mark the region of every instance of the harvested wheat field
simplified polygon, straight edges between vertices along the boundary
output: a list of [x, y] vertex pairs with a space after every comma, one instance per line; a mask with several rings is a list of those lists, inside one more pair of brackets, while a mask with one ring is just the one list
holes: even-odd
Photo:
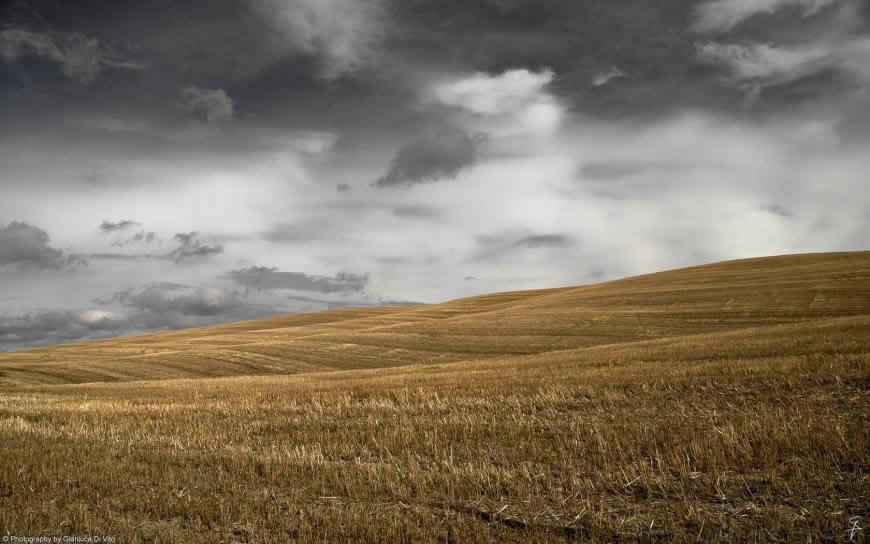
[[870, 522], [870, 252], [795, 255], [724, 262], [580, 287], [494, 294], [423, 306], [334, 310], [211, 327], [28, 350], [0, 355], [0, 532], [4, 535], [99, 535], [127, 542], [867, 542]]

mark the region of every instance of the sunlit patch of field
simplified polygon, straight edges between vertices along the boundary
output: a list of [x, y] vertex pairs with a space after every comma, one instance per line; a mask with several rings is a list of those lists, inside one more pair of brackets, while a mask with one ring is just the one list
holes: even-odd
[[[661, 542], [866, 542], [870, 519], [870, 253], [781, 257], [723, 263], [576, 288], [485, 296], [423, 307], [329, 311], [207, 328], [8, 354], [0, 366], [8, 385], [0, 387], [0, 535], [110, 535], [122, 542]], [[154, 349], [154, 353], [111, 357], [112, 349]], [[212, 379], [165, 379], [173, 376], [200, 377], [211, 371], [231, 376]], [[114, 378], [114, 383], [47, 384]]]

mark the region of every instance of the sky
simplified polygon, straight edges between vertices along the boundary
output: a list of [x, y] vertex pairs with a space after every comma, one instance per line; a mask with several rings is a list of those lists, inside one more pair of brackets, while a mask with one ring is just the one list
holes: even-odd
[[866, 250], [870, 239], [870, 153], [870, 2], [864, 0], [212, 0], [3, 0], [0, 8], [0, 350], [252, 319], [277, 314], [347, 306], [431, 303], [491, 292], [579, 285], [726, 259], [802, 252]]

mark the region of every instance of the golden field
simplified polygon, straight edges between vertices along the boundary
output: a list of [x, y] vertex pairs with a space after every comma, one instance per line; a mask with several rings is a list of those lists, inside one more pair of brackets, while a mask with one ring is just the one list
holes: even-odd
[[434, 305], [336, 310], [0, 354], [0, 535], [107, 535], [119, 542], [743, 542], [867, 542], [870, 520], [870, 252], [795, 255], [724, 262], [586, 286], [486, 295]]

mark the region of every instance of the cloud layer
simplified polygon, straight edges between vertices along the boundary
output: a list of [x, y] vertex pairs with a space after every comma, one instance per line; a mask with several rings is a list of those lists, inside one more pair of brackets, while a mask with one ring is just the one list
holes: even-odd
[[410, 301], [433, 302], [488, 292], [574, 285], [716, 260], [793, 252], [865, 249], [870, 235], [870, 210], [864, 174], [870, 167], [870, 53], [868, 7], [862, 0], [741, 0], [585, 2], [562, 0], [265, 0], [189, 2], [118, 0], [112, 9], [88, 9], [89, 3], [32, 0], [0, 8], [0, 145], [0, 322], [2, 347], [229, 321], [332, 306]]

